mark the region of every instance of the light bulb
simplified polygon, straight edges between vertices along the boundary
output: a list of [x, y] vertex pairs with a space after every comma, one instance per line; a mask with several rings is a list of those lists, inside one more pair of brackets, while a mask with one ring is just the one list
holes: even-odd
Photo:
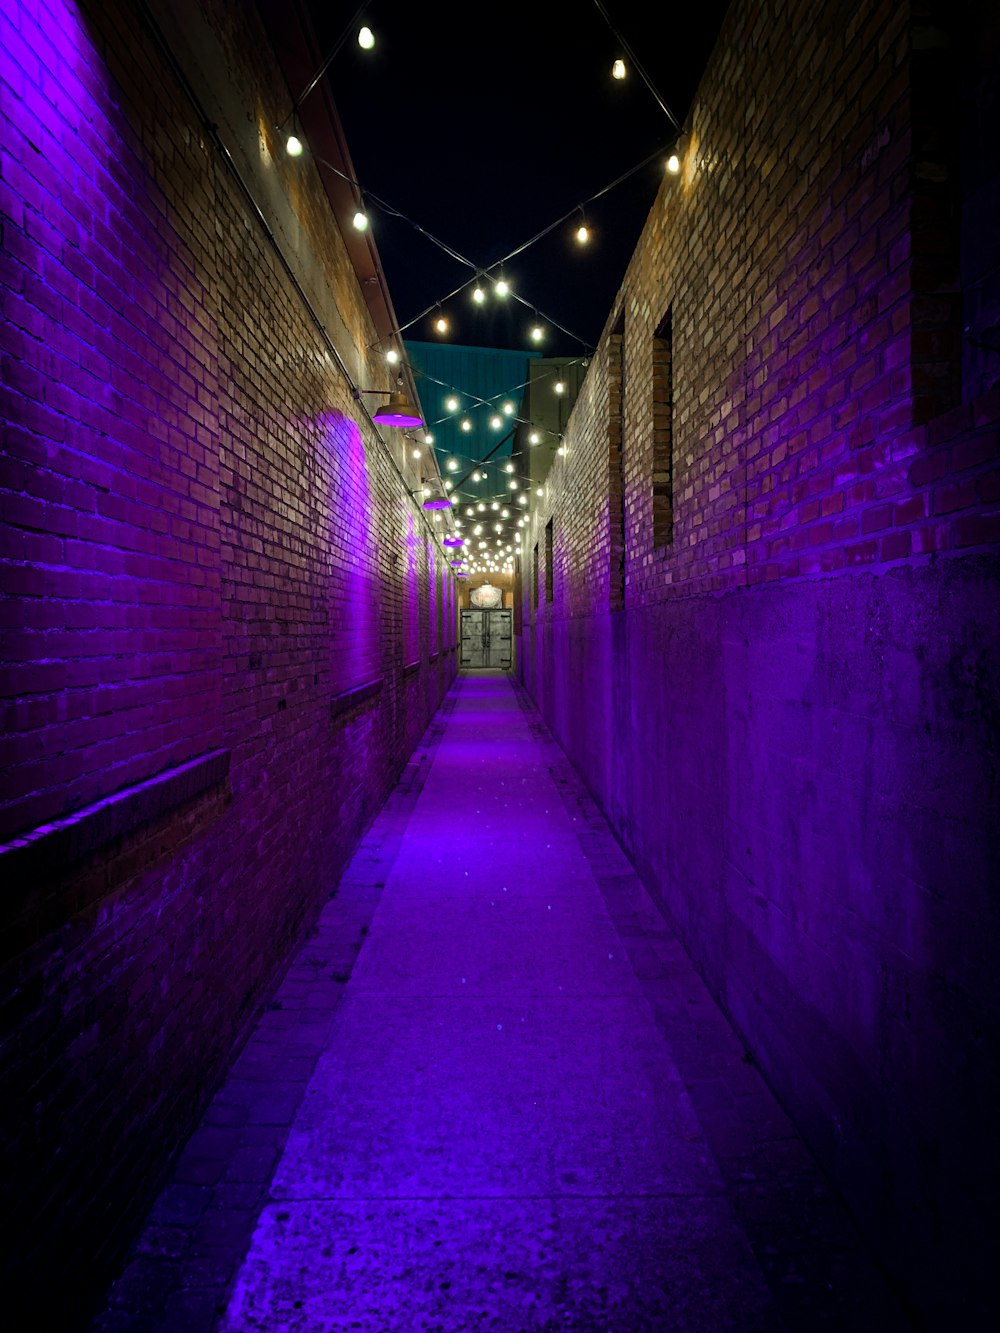
[[468, 516], [473, 516], [475, 512], [475, 507], [471, 505], [467, 507], [466, 512]]
[[290, 156], [297, 157], [303, 154], [303, 145], [300, 139], [294, 134], [290, 134], [286, 141], [286, 151]]
[[513, 403], [508, 401], [503, 404], [502, 411], [506, 416], [510, 416], [514, 414], [515, 409]]
[[495, 283], [495, 291], [497, 296], [503, 298], [507, 296], [510, 291], [510, 287], [508, 283], [505, 279], [501, 278]]
[[540, 497], [543, 495], [543, 487], [540, 486], [536, 488], [536, 495]]
[[502, 532], [503, 528], [502, 523], [496, 523], [494, 525], [494, 529], [497, 533]]
[[505, 508], [501, 511], [501, 517], [505, 519], [510, 518], [510, 513], [509, 509]]
[[528, 499], [527, 494], [523, 493], [518, 496], [518, 503], [524, 505], [528, 503]]
[[424, 443], [431, 446], [434, 442], [434, 437], [432, 433], [426, 432], [424, 435]]
[[391, 365], [396, 365], [399, 361], [399, 353], [394, 349], [389, 349], [386, 354], [386, 361]]
[[414, 448], [412, 451], [412, 456], [414, 459], [418, 459], [422, 456], [420, 448]]
[[450, 412], [458, 411], [459, 403], [458, 398], [451, 396], [446, 399], [445, 404], [446, 409]]
[[533, 446], [540, 444], [540, 434], [536, 431], [532, 431], [529, 436], [529, 444]]
[[353, 216], [352, 222], [355, 229], [362, 232], [366, 230], [368, 226], [368, 219], [366, 215], [362, 210], [357, 210]]
[[442, 334], [446, 333], [449, 327], [447, 319], [442, 316], [437, 319], [435, 323], [435, 327], [438, 332]]
[[490, 420], [490, 426], [494, 429], [500, 429], [503, 424], [502, 418], [498, 415], [493, 415]]
[[579, 244], [584, 245], [590, 240], [590, 232], [586, 225], [581, 224], [576, 231], [576, 239]]
[[676, 153], [672, 153], [667, 159], [666, 168], [672, 174], [677, 174], [680, 169], [680, 161], [679, 157]]
[[566, 385], [564, 381], [560, 380], [554, 384], [554, 391], [557, 395], [561, 395], [565, 393]]
[[482, 526], [478, 523], [473, 529], [473, 535], [477, 536], [481, 535], [482, 531]]
[[477, 506], [477, 512], [485, 512], [486, 507], [485, 503], [481, 501]]
[[500, 506], [498, 501], [494, 500], [491, 504], [491, 509], [494, 511], [499, 511]]
[[473, 289], [472, 296], [473, 301], [478, 304], [482, 304], [485, 300], [485, 293], [480, 286], [477, 286]]
[[359, 31], [357, 39], [359, 46], [365, 50], [371, 50], [375, 44], [375, 38], [371, 29], [364, 25]]
[[459, 461], [453, 457], [447, 461], [447, 468], [451, 471], [457, 471], [459, 468]]
[[511, 462], [509, 462], [505, 465], [504, 470], [506, 473], [511, 474], [515, 471], [515, 465]]
[[544, 335], [543, 330], [540, 326], [536, 324], [531, 329], [530, 334], [531, 340], [537, 343], [541, 341]]
[[512, 491], [518, 491], [518, 484], [516, 480], [511, 480], [509, 484], [509, 489]]
[[433, 515], [433, 520], [436, 524], [441, 522], [441, 515], [435, 512]]
[[564, 456], [566, 452], [566, 449], [564, 445], [560, 445], [557, 449], [557, 455]]
[[449, 478], [444, 481], [444, 488], [449, 491], [453, 489], [454, 483]]
[[464, 418], [460, 424], [461, 430], [464, 432], [470, 432], [472, 429], [472, 423], [468, 418]]
[[617, 80], [623, 80], [626, 76], [626, 68], [624, 60], [619, 58], [614, 61], [612, 68], [612, 76]]

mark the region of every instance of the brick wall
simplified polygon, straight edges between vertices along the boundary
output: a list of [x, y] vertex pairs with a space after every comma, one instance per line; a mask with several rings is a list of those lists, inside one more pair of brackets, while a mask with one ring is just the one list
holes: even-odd
[[[379, 440], [336, 360], [365, 388], [388, 383], [368, 351], [378, 335], [314, 164], [285, 157], [273, 134], [291, 99], [252, 6], [154, 5], [169, 39], [191, 43], [178, 57], [192, 96], [132, 4], [6, 5], [0, 19], [3, 96], [0, 281], [4, 430], [0, 475], [0, 609], [4, 732], [0, 747], [0, 909], [5, 1206], [18, 1231], [5, 1303], [26, 1283], [38, 1328], [58, 1326], [49, 1298], [79, 1312], [102, 1281], [161, 1174], [270, 992], [284, 957], [309, 926], [454, 674], [454, 631], [436, 610], [455, 590], [415, 503], [403, 445]], [[200, 92], [266, 222], [262, 225], [191, 101]]]
[[[681, 174], [665, 177], [587, 377], [520, 554], [526, 594], [518, 659], [525, 681], [752, 1050], [928, 1327], [979, 1327], [993, 1300], [984, 1249], [997, 1164], [992, 1123], [996, 1089], [996, 909], [997, 579], [1000, 497], [997, 393], [960, 381], [954, 220], [959, 186], [929, 124], [947, 125], [947, 77], [937, 82], [933, 109], [921, 102], [955, 53], [939, 15], [902, 5], [735, 2], [684, 129]], [[657, 334], [669, 312], [672, 354], [671, 439], [670, 468], [657, 453]], [[546, 570], [545, 526], [553, 521], [552, 572]], [[672, 517], [668, 542], [655, 504]], [[619, 581], [624, 521], [624, 609]]]

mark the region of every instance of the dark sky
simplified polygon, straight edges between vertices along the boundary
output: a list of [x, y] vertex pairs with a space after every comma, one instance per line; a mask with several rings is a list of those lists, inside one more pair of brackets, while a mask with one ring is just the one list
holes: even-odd
[[[330, 81], [360, 184], [478, 265], [487, 267], [657, 150], [664, 150], [646, 167], [585, 211], [593, 240], [583, 249], [572, 239], [580, 218], [572, 219], [505, 266], [505, 276], [542, 319], [557, 320], [586, 344], [595, 344], [656, 191], [675, 129], [634, 70], [623, 83], [611, 79], [612, 62], [625, 54], [593, 0], [524, 0], [463, 6], [373, 0], [362, 17], [377, 36], [374, 51], [361, 51], [352, 32], [330, 69]], [[474, 307], [467, 292], [445, 303], [443, 297], [473, 274], [401, 221], [370, 205], [372, 228], [401, 325], [438, 300], [451, 322], [450, 340], [484, 346], [525, 347], [534, 311], [510, 300]], [[633, 49], [670, 109], [682, 123], [727, 8], [720, 0], [672, 7], [603, 0], [611, 21]], [[355, 14], [356, 5], [311, 2], [313, 19], [323, 51], [332, 46]], [[579, 354], [582, 342], [551, 329], [541, 350], [550, 354]], [[407, 331], [412, 337], [435, 338], [430, 315]]]

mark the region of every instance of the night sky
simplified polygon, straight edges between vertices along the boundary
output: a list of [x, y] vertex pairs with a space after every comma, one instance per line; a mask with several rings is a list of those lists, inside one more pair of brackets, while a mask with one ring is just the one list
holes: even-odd
[[[520, 1], [464, 7], [372, 2], [356, 24], [354, 4], [322, 5], [313, 1], [311, 9], [319, 43], [325, 53], [350, 25], [350, 35], [331, 66], [329, 80], [361, 185], [484, 269], [650, 155], [652, 162], [584, 211], [593, 239], [583, 248], [573, 238], [582, 217], [573, 217], [504, 267], [504, 275], [529, 307], [509, 299], [474, 307], [468, 291], [446, 302], [443, 298], [473, 273], [370, 200], [365, 203], [398, 318], [403, 327], [436, 301], [450, 320], [449, 340], [482, 346], [526, 347], [535, 309], [547, 331], [543, 354], [576, 355], [596, 343], [658, 187], [676, 130], [636, 73], [615, 82], [610, 66], [624, 51], [592, 0], [558, 4]], [[670, 110], [682, 123], [719, 30], [727, 4], [714, 0], [677, 10], [605, 0], [609, 18], [635, 52]], [[405, 330], [409, 337], [433, 339], [435, 311]], [[358, 48], [355, 29], [366, 22], [377, 36], [372, 52]], [[575, 336], [560, 333], [549, 323], [556, 320]]]

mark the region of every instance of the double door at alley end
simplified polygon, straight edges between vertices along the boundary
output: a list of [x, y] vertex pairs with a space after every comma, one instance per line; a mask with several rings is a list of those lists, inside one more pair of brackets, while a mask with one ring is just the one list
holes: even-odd
[[465, 667], [486, 667], [508, 669], [512, 666], [512, 611], [508, 609], [479, 610], [475, 609], [463, 609], [460, 613], [460, 666]]

